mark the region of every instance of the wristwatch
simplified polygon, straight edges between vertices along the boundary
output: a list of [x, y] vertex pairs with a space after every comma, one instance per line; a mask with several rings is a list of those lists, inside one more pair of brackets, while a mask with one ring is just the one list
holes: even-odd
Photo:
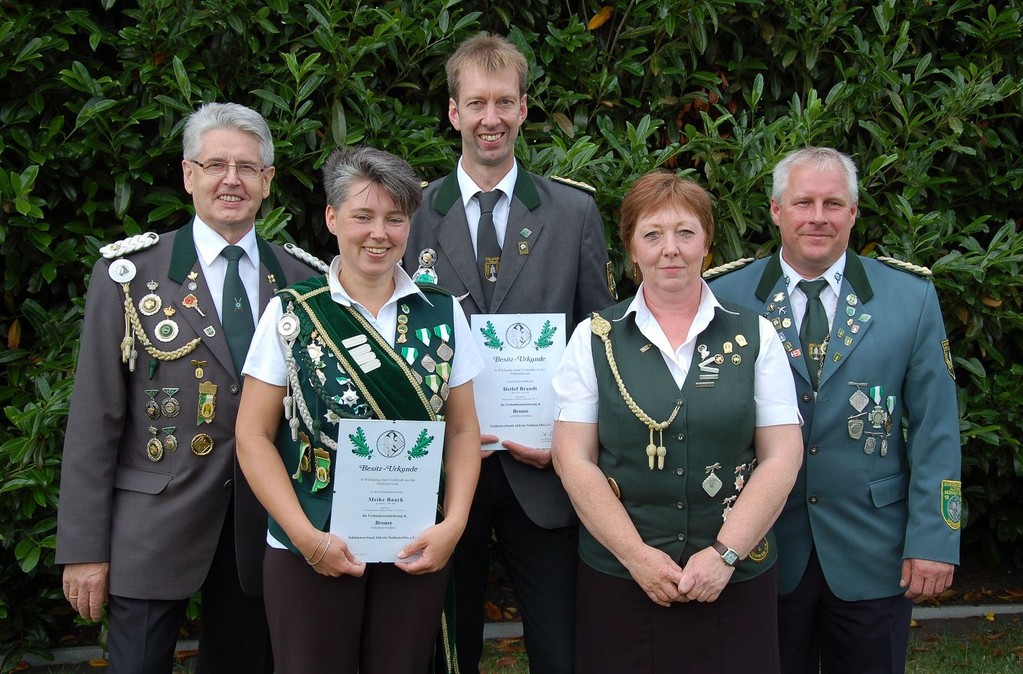
[[734, 567], [739, 558], [738, 554], [734, 549], [729, 548], [719, 541], [715, 540], [712, 546], [715, 551], [719, 553], [724, 564]]

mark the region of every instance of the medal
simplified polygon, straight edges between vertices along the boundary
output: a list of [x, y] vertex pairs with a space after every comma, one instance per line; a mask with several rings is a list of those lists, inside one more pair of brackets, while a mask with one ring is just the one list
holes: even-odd
[[396, 339], [396, 343], [407, 343], [408, 321], [408, 315], [402, 314], [397, 317], [397, 331], [398, 335]]
[[112, 262], [108, 268], [108, 274], [113, 281], [124, 284], [128, 283], [135, 278], [137, 271], [135, 265], [131, 261], [121, 258]]
[[178, 400], [172, 396], [180, 389], [176, 388], [163, 388], [162, 390], [167, 397], [161, 403], [161, 409], [164, 415], [168, 417], [176, 417], [180, 411], [180, 404]]
[[164, 450], [163, 444], [156, 437], [158, 430], [156, 427], [150, 426], [148, 429], [152, 436], [147, 443], [146, 449], [148, 458], [154, 462], [158, 462], [163, 458]]
[[195, 377], [198, 379], [202, 379], [204, 372], [204, 367], [208, 362], [204, 360], [196, 360], [194, 359], [190, 362], [195, 369]]
[[528, 242], [524, 241], [517, 242], [517, 248], [520, 255], [528, 255], [530, 251]]
[[198, 456], [203, 456], [207, 455], [213, 450], [214, 442], [210, 435], [204, 433], [200, 433], [193, 437], [190, 444], [192, 452]]
[[722, 347], [722, 352], [725, 354], [731, 354], [733, 351], [733, 344], [729, 341], [725, 341]]
[[204, 423], [209, 424], [214, 420], [216, 411], [215, 407], [216, 403], [216, 395], [218, 386], [210, 381], [206, 381], [199, 384], [198, 406], [197, 419], [196, 423], [198, 427]]
[[413, 282], [436, 284], [438, 283], [438, 277], [434, 269], [436, 261], [436, 253], [432, 248], [428, 248], [421, 251], [419, 255], [419, 266], [412, 278]]
[[330, 465], [331, 463], [329, 454], [326, 450], [319, 448], [314, 448], [315, 477], [313, 486], [311, 491], [315, 493], [330, 484]]
[[867, 436], [864, 446], [864, 453], [870, 455], [874, 453], [877, 443], [876, 438], [872, 436]]
[[722, 481], [716, 475], [714, 471], [722, 467], [719, 462], [712, 465], [705, 467], [705, 472], [709, 474], [702, 483], [703, 490], [712, 498], [718, 493], [723, 485]]
[[168, 318], [160, 321], [155, 328], [155, 335], [158, 340], [165, 343], [173, 341], [177, 337], [179, 330], [178, 325], [172, 320]]
[[145, 404], [145, 411], [148, 418], [155, 420], [161, 416], [160, 408], [158, 404], [155, 400], [155, 396], [159, 391], [156, 389], [151, 389], [144, 392], [151, 398]]
[[178, 442], [174, 433], [176, 428], [175, 426], [161, 428], [166, 435], [163, 441], [164, 449], [168, 452], [174, 452], [178, 447]]
[[162, 299], [154, 293], [158, 285], [154, 280], [147, 283], [147, 287], [151, 292], [143, 296], [139, 302], [139, 312], [146, 316], [151, 316], [157, 313], [162, 307]]
[[862, 436], [864, 428], [863, 420], [859, 418], [848, 418], [848, 433], [850, 438], [854, 440], [859, 440]]

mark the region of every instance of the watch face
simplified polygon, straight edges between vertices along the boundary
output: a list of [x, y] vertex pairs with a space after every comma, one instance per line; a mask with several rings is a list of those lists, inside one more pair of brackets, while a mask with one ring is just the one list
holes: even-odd
[[721, 555], [724, 562], [730, 566], [734, 566], [734, 565], [738, 559], [738, 554], [733, 550], [729, 549]]

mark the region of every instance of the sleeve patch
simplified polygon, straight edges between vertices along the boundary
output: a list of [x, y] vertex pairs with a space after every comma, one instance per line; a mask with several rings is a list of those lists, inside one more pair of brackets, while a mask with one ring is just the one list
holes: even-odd
[[955, 381], [956, 378], [954, 370], [952, 358], [950, 350], [950, 343], [948, 339], [944, 339], [941, 343], [943, 353], [946, 366], [950, 377]]
[[959, 530], [961, 526], [961, 520], [963, 507], [960, 481], [947, 480], [943, 480], [941, 484], [941, 506], [943, 519], [950, 529], [955, 530]]

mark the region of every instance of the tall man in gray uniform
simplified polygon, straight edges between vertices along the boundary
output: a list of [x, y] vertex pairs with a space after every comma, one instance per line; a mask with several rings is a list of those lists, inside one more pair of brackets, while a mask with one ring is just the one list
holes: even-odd
[[[569, 329], [592, 311], [611, 305], [608, 261], [603, 228], [592, 196], [583, 190], [530, 174], [517, 165], [514, 155], [515, 138], [526, 117], [527, 62], [522, 54], [507, 39], [482, 33], [463, 43], [448, 61], [449, 120], [462, 137], [462, 154], [455, 172], [427, 186], [422, 205], [413, 218], [404, 267], [411, 272], [421, 266], [436, 273], [437, 283], [459, 297], [467, 315], [482, 313], [563, 313]], [[489, 564], [488, 543], [494, 530], [522, 610], [526, 648], [533, 674], [571, 673], [574, 632], [574, 599], [578, 533], [576, 515], [550, 462], [549, 448], [526, 447], [514, 439], [483, 435], [485, 457], [468, 524], [455, 553], [453, 580], [457, 598], [456, 631], [461, 673], [477, 672], [482, 645], [485, 594]]]
[[765, 259], [734, 264], [706, 272], [716, 297], [756, 309], [773, 322], [789, 356], [802, 414], [805, 452], [801, 473], [775, 528], [779, 549], [779, 633], [783, 673], [877, 674], [904, 671], [912, 602], [939, 594], [950, 585], [958, 558], [962, 502], [960, 482], [961, 456], [955, 386], [950, 351], [929, 270], [886, 258], [868, 259], [847, 250], [858, 207], [857, 171], [849, 157], [830, 148], [807, 148], [788, 155], [775, 167], [771, 214], [781, 233], [781, 251]]
[[[255, 236], [254, 220], [274, 176], [274, 151], [269, 129], [259, 113], [239, 105], [210, 103], [191, 114], [184, 131], [182, 169], [185, 189], [192, 195], [196, 215], [189, 224], [168, 235], [144, 234], [104, 247], [91, 275], [62, 465], [56, 562], [64, 565], [63, 590], [71, 605], [86, 619], [99, 620], [108, 603], [110, 663], [116, 674], [171, 672], [175, 644], [190, 595], [202, 589], [202, 624], [197, 671], [209, 674], [272, 672], [267, 626], [261, 596], [266, 516], [236, 465], [233, 433], [241, 386], [240, 370], [259, 313], [280, 286], [311, 277], [315, 269]], [[313, 259], [294, 248], [296, 257]]]

